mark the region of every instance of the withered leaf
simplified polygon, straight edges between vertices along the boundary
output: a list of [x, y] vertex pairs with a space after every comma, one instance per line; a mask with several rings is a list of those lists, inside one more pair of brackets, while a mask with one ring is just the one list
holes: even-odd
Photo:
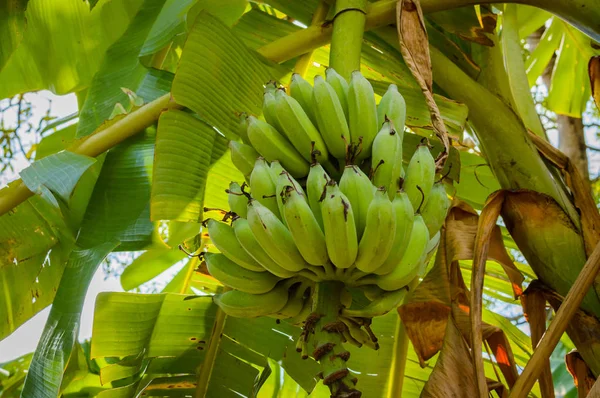
[[595, 56], [590, 59], [588, 66], [588, 71], [590, 79], [592, 90], [592, 95], [596, 105], [600, 111], [600, 56]]
[[469, 398], [478, 396], [474, 370], [470, 357], [469, 349], [462, 335], [451, 317], [450, 316], [447, 325], [441, 353], [432, 372], [421, 393], [421, 398], [469, 397]]

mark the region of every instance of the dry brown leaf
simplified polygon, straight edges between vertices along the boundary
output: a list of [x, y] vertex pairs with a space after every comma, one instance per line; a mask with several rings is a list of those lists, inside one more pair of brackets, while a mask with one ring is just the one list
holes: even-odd
[[600, 56], [595, 56], [590, 59], [588, 66], [588, 69], [592, 91], [592, 95], [594, 99], [596, 106], [600, 111]]
[[[446, 222], [450, 224], [447, 229], [448, 248], [450, 261], [465, 260], [469, 260], [473, 259], [475, 238], [479, 220], [479, 216], [475, 210], [467, 204], [463, 202], [455, 202], [453, 205], [453, 211]], [[512, 285], [515, 298], [518, 298], [522, 293], [522, 284], [525, 278], [517, 268], [508, 254], [504, 245], [501, 229], [497, 226], [493, 228], [488, 255], [488, 259], [495, 261], [501, 265]]]
[[577, 350], [573, 350], [566, 355], [565, 360], [567, 369], [574, 379], [574, 383], [578, 390], [578, 397], [587, 397], [594, 384], [595, 379], [591, 371]]
[[[582, 310], [578, 310], [567, 328], [567, 333], [579, 351], [581, 355], [594, 374], [600, 374], [600, 321], [595, 317], [586, 313]], [[528, 287], [528, 291], [536, 289], [542, 292], [545, 298], [550, 304], [556, 313], [564, 299], [564, 297], [549, 288], [539, 281], [535, 279]]]
[[600, 396], [600, 378], [598, 379], [597, 379], [592, 388], [590, 391], [588, 396], [592, 398]]
[[470, 343], [473, 363], [478, 379], [479, 396], [485, 396], [487, 393], [487, 384], [485, 378], [485, 374], [482, 351], [482, 323], [483, 301], [483, 293], [485, 273], [485, 266], [488, 255], [493, 230], [498, 227], [496, 224], [504, 201], [505, 195], [505, 191], [497, 191], [488, 198], [479, 218], [476, 238], [474, 247], [473, 268], [471, 282], [471, 311], [470, 315], [471, 337]]
[[421, 398], [440, 398], [451, 397], [455, 398], [460, 397], [470, 398], [478, 396], [475, 376], [473, 367], [470, 358], [469, 348], [461, 333], [458, 329], [452, 318], [448, 319], [441, 353], [432, 372], [421, 393]]
[[[464, 283], [457, 259], [471, 258], [477, 223], [477, 214], [472, 208], [462, 202], [455, 202], [446, 221], [446, 226], [442, 231], [440, 242], [434, 265], [417, 288], [408, 303], [399, 308], [400, 315], [422, 366], [441, 349], [447, 325], [448, 316], [452, 312], [456, 323], [466, 339], [470, 339], [469, 305], [468, 291]], [[489, 344], [500, 368], [510, 386], [514, 383], [518, 374], [510, 345], [501, 329], [483, 322], [482, 327], [483, 337]], [[470, 245], [470, 249], [464, 251], [464, 247]]]
[[399, 0], [396, 9], [396, 22], [401, 53], [406, 64], [418, 83], [424, 95], [430, 112], [433, 129], [445, 148], [436, 159], [436, 169], [439, 173], [443, 169], [450, 150], [450, 141], [438, 107], [434, 99], [432, 86], [433, 82], [428, 37], [419, 0]]
[[[521, 298], [525, 317], [530, 325], [532, 345], [532, 349], [536, 347], [546, 330], [546, 300], [543, 293], [537, 289], [527, 289]], [[549, 359], [546, 359], [539, 381], [542, 398], [554, 398], [554, 388]]]

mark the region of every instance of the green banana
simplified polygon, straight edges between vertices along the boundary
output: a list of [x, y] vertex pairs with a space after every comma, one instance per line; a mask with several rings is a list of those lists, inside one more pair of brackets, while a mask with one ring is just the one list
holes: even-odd
[[315, 115], [315, 111], [313, 107], [312, 97], [313, 93], [313, 86], [311, 86], [309, 82], [304, 79], [300, 74], [294, 73], [292, 75], [291, 82], [289, 88], [291, 98], [292, 96], [300, 104], [313, 124], [316, 125], [317, 121]]
[[248, 136], [255, 149], [264, 157], [269, 161], [279, 160], [284, 168], [292, 175], [297, 178], [305, 177], [308, 173], [309, 165], [303, 158], [289, 141], [276, 130], [276, 128], [267, 123], [260, 120], [253, 116], [248, 117], [249, 124], [248, 127]]
[[436, 183], [435, 183], [430, 193], [427, 203], [422, 210], [421, 213], [429, 232], [430, 236], [434, 236], [441, 228], [445, 220], [450, 204], [444, 185], [441, 181]]
[[248, 179], [254, 167], [256, 160], [260, 155], [252, 146], [248, 145], [235, 141], [230, 141], [229, 146], [231, 154], [231, 158], [232, 162], [237, 169]]
[[[291, 186], [303, 195], [305, 194], [301, 186], [285, 169], [281, 169], [281, 170], [276, 176], [276, 198], [280, 215], [283, 222], [287, 225], [287, 223], [284, 217], [283, 208], [283, 200], [286, 187]], [[276, 162], [272, 162], [272, 170], [273, 168], [273, 164]]]
[[324, 80], [322, 76], [316, 75], [314, 81], [314, 88], [312, 94], [312, 98], [317, 125], [325, 143], [331, 154], [340, 161], [344, 161], [346, 157], [346, 148], [350, 141], [350, 134], [344, 111], [336, 93], [332, 86]]
[[386, 118], [392, 121], [394, 127], [401, 141], [402, 141], [403, 137], [406, 115], [406, 104], [403, 96], [399, 93], [398, 88], [395, 84], [390, 84], [386, 92], [382, 97], [377, 107], [378, 126], [382, 126], [386, 119]]
[[361, 239], [366, 226], [367, 215], [370, 204], [373, 199], [376, 188], [374, 187], [369, 178], [358, 166], [348, 164], [345, 168], [340, 181], [339, 187], [342, 192], [348, 199], [350, 203], [354, 217], [358, 240]]
[[408, 284], [419, 272], [423, 255], [429, 241], [429, 233], [421, 215], [417, 214], [415, 217], [413, 226], [406, 251], [399, 264], [388, 274], [381, 276], [377, 276], [375, 279], [376, 284], [381, 288], [388, 291], [392, 291], [400, 289]]
[[250, 145], [250, 141], [249, 141], [247, 133], [248, 127], [248, 115], [244, 112], [243, 112], [239, 114], [238, 134], [244, 143]]
[[314, 216], [323, 231], [323, 220], [321, 212], [320, 201], [328, 181], [330, 179], [327, 173], [319, 163], [316, 163], [311, 165], [306, 184], [307, 199]]
[[297, 247], [305, 261], [313, 265], [324, 265], [328, 263], [329, 259], [324, 235], [314, 216], [304, 195], [291, 186], [287, 186], [284, 191], [283, 212], [288, 228], [295, 242]]
[[414, 220], [414, 210], [406, 193], [400, 190], [396, 192], [396, 196], [392, 202], [396, 219], [396, 231], [394, 241], [392, 245], [392, 249], [382, 265], [373, 271], [375, 274], [382, 275], [388, 274], [394, 270], [403, 257], [408, 245], [409, 240], [413, 228]]
[[381, 266], [388, 256], [392, 248], [394, 242], [396, 227], [396, 220], [394, 207], [388, 197], [385, 188], [378, 190], [370, 204], [368, 210], [365, 230], [358, 247], [358, 254], [354, 265], [361, 271], [370, 273]]
[[247, 214], [247, 207], [248, 199], [242, 192], [240, 185], [236, 182], [231, 182], [227, 191], [228, 195], [228, 203], [231, 211], [240, 217], [245, 218]]
[[249, 255], [241, 245], [236, 237], [233, 227], [227, 224], [217, 221], [213, 219], [209, 219], [207, 225], [210, 238], [215, 247], [224, 255], [229, 259], [242, 267], [255, 272], [262, 272], [266, 271], [261, 265]]
[[[284, 90], [278, 90], [275, 94], [277, 118], [283, 132], [300, 154], [307, 161], [311, 161], [311, 157], [314, 143], [314, 148], [320, 152], [317, 156], [323, 161], [327, 160], [328, 154], [326, 146], [321, 136], [300, 104], [292, 97], [287, 95]], [[282, 162], [283, 167], [288, 169], [284, 162]]]
[[233, 228], [237, 239], [246, 252], [265, 268], [270, 273], [280, 278], [289, 278], [294, 276], [297, 274], [286, 269], [277, 264], [267, 253], [256, 239], [251, 229], [247, 219], [243, 218], [238, 218], [233, 221]]
[[268, 292], [263, 294], [252, 294], [236, 290], [231, 290], [224, 293], [213, 296], [213, 300], [227, 315], [244, 318], [252, 318], [269, 315], [281, 310], [287, 304], [288, 298], [288, 291], [287, 286], [278, 286]]
[[285, 320], [290, 324], [298, 326], [303, 325], [306, 321], [309, 316], [312, 312], [312, 301], [310, 297], [304, 299], [302, 310], [297, 314], [297, 315]]
[[353, 339], [359, 343], [359, 347], [364, 345], [372, 349], [377, 350], [379, 349], [379, 345], [371, 339], [371, 336], [356, 323], [352, 320], [345, 317], [340, 317], [340, 320], [346, 325], [348, 333], [351, 337]]
[[397, 308], [402, 302], [408, 291], [409, 290], [403, 288], [395, 291], [387, 292], [383, 293], [376, 299], [372, 301], [366, 306], [360, 309], [350, 309], [346, 308], [342, 309], [342, 315], [348, 317], [370, 318], [384, 315], [390, 311]]
[[256, 239], [272, 259], [283, 268], [293, 272], [297, 272], [308, 267], [296, 246], [293, 238], [289, 231], [276, 215], [266, 207], [256, 200], [251, 200], [248, 205], [248, 222], [253, 233]]
[[331, 261], [335, 266], [341, 269], [349, 268], [354, 262], [356, 258], [358, 249], [357, 233], [355, 225], [353, 211], [350, 203], [348, 199], [340, 190], [334, 180], [330, 180], [327, 184], [325, 194], [321, 202], [321, 210], [328, 254]]
[[265, 206], [281, 220], [281, 215], [279, 212], [276, 196], [276, 177], [264, 158], [257, 158], [254, 168], [250, 177], [250, 185], [252, 197]]
[[377, 285], [372, 284], [370, 285], [364, 285], [360, 287], [360, 289], [368, 300], [370, 301], [374, 301], [381, 297], [386, 291], [378, 287]]
[[325, 72], [326, 76], [326, 80], [332, 87], [335, 91], [337, 95], [345, 115], [347, 121], [348, 119], [348, 85], [347, 81], [332, 68], [327, 68]]
[[216, 253], [205, 253], [205, 259], [209, 273], [215, 278], [225, 285], [237, 290], [253, 294], [262, 294], [271, 291], [280, 279], [273, 275], [267, 272], [256, 272], [245, 269], [228, 258], [224, 254]]
[[273, 314], [268, 316], [278, 319], [291, 319], [299, 315], [302, 311], [304, 306], [305, 301], [305, 292], [309, 286], [307, 283], [306, 283], [293, 280], [289, 283], [290, 287], [288, 289], [289, 293], [289, 297], [287, 302], [285, 306], [280, 310]]
[[409, 198], [414, 209], [418, 212], [426, 205], [429, 195], [434, 183], [435, 173], [435, 161], [426, 143], [420, 143], [410, 161], [406, 171], [406, 177], [403, 184], [403, 188]]
[[369, 81], [358, 71], [353, 71], [348, 90], [348, 111], [349, 129], [352, 143], [356, 145], [359, 141], [359, 137], [362, 137], [362, 144], [360, 153], [358, 153], [357, 160], [359, 161], [370, 156], [372, 143], [378, 131], [377, 114], [377, 109], [373, 89]]
[[266, 84], [263, 97], [263, 116], [266, 122], [268, 123], [280, 132], [282, 131], [279, 122], [277, 118], [276, 106], [275, 93], [277, 89], [275, 82], [270, 82]]
[[371, 165], [373, 172], [373, 184], [377, 187], [386, 187], [390, 200], [393, 200], [399, 184], [399, 180], [402, 173], [402, 141], [392, 122], [386, 120], [376, 137], [373, 143]]

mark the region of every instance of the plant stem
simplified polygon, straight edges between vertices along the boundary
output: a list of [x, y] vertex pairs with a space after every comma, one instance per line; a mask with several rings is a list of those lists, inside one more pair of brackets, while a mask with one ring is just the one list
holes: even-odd
[[333, 68], [343, 77], [347, 80], [350, 80], [351, 73], [356, 70], [360, 70], [360, 61], [363, 35], [366, 21], [366, 12], [367, 0], [336, 0], [332, 34], [329, 66]]
[[332, 398], [341, 397], [360, 397], [360, 392], [354, 389], [356, 382], [345, 365], [350, 355], [343, 347], [341, 331], [344, 325], [338, 318], [342, 308], [341, 297], [344, 286], [343, 282], [335, 281], [323, 281], [316, 284], [313, 294], [313, 312], [310, 316], [317, 321], [306, 332], [313, 344], [313, 358], [320, 363], [323, 383], [329, 387]]
[[[210, 379], [217, 355], [218, 348], [219, 348], [225, 323], [226, 315], [218, 306], [213, 327], [206, 354], [204, 360], [200, 366], [200, 369], [198, 374], [196, 390], [193, 398], [205, 398]], [[228, 288], [224, 288], [224, 292], [230, 289]]]
[[[312, 50], [304, 54], [298, 58], [294, 67], [294, 72], [297, 73], [303, 77], [305, 77], [306, 73], [312, 62], [314, 50]], [[311, 26], [318, 26], [322, 24], [326, 17], [330, 7], [324, 0], [321, 0], [318, 5], [316, 9], [311, 22]]]
[[[161, 113], [165, 109], [181, 107], [171, 100], [170, 93], [164, 95], [132, 112], [116, 122], [105, 128], [97, 131], [74, 142], [67, 150], [79, 154], [92, 157], [95, 157], [108, 150], [130, 137], [140, 132], [157, 121]], [[32, 196], [33, 194], [20, 179], [19, 179], [0, 191], [0, 216], [6, 213]]]

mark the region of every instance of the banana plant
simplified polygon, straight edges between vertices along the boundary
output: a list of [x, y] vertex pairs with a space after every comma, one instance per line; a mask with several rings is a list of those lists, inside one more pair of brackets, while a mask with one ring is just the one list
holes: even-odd
[[[255, 132], [242, 126], [276, 125], [284, 117], [297, 117], [297, 103], [306, 110], [303, 82], [315, 82], [314, 93], [324, 108], [307, 110], [303, 123], [323, 131], [339, 129], [350, 140], [360, 134], [373, 152], [373, 177], [356, 167], [339, 170], [339, 188], [330, 183], [324, 192], [360, 207], [343, 184], [360, 186], [362, 179], [394, 181], [406, 174], [404, 194], [375, 194], [378, 214], [419, 211], [419, 231], [433, 239], [440, 227], [434, 214], [449, 215], [434, 245], [410, 253], [417, 263], [428, 250], [421, 275], [423, 283], [394, 298], [391, 312], [374, 318], [369, 328], [379, 351], [345, 345], [350, 361], [346, 386], [358, 375], [357, 387], [368, 396], [446, 396], [453, 378], [472, 372], [463, 322], [470, 303], [451, 304], [445, 292], [464, 293], [473, 273], [471, 261], [478, 211], [484, 208], [488, 196], [500, 189], [532, 193], [505, 202], [494, 245], [486, 265], [483, 320], [491, 353], [485, 358], [483, 371], [489, 390], [508, 391], [534, 351], [529, 336], [507, 319], [505, 306], [522, 314], [515, 288], [539, 279], [555, 297], [566, 296], [597, 240], [568, 179], [559, 167], [540, 155], [529, 132], [545, 139], [529, 90], [556, 48], [560, 48], [548, 102], [554, 111], [578, 115], [588, 99], [587, 58], [598, 54], [600, 10], [589, 0], [578, 0], [570, 7], [557, 0], [523, 2], [537, 9], [511, 4], [499, 8], [473, 7], [473, 1], [421, 1], [423, 11], [434, 83], [431, 97], [439, 109], [438, 121], [407, 58], [395, 26], [397, 2], [293, 1], [200, 0], [64, 1], [57, 4], [35, 0], [0, 5], [0, 98], [43, 89], [78, 95], [78, 123], [52, 133], [38, 144], [34, 162], [0, 192], [0, 274], [4, 293], [0, 299], [0, 339], [9, 336], [38, 312], [53, 304], [36, 352], [0, 366], [0, 397], [139, 396], [252, 397], [329, 396], [330, 390], [319, 380], [319, 359], [295, 352], [304, 330], [290, 323], [267, 317], [243, 318], [228, 315], [222, 302], [228, 292], [218, 275], [227, 248], [218, 242], [215, 223], [202, 221], [233, 210], [246, 182], [259, 192], [241, 148], [250, 144], [268, 160], [268, 149], [256, 146]], [[91, 341], [77, 342], [84, 295], [99, 265], [109, 253], [143, 251], [119, 276], [125, 293], [102, 293], [97, 299]], [[322, 157], [341, 158], [346, 146], [332, 145], [337, 134], [294, 141], [294, 132], [282, 129], [299, 155], [281, 166], [306, 187], [321, 175], [337, 171], [325, 162], [317, 170], [311, 140]], [[306, 211], [329, 204], [309, 191], [303, 199], [299, 188], [269, 202], [282, 231], [293, 231], [292, 204], [304, 200]], [[600, 364], [584, 325], [572, 324], [559, 345], [565, 352], [576, 346], [592, 375], [599, 376]], [[445, 150], [447, 158], [437, 174], [449, 183], [423, 184], [412, 180], [416, 169], [440, 159]], [[182, 262], [183, 268], [157, 294], [139, 294], [133, 290]], [[349, 268], [364, 247], [380, 245], [388, 253], [405, 250], [401, 243], [383, 235], [358, 245], [352, 259], [333, 260]], [[548, 27], [539, 47], [523, 62], [520, 39], [545, 23]], [[593, 325], [600, 317], [600, 302], [596, 283], [582, 301], [581, 311]], [[273, 80], [290, 87], [288, 98], [280, 89], [271, 93], [276, 109], [271, 115], [263, 104], [265, 84]], [[433, 350], [427, 353], [414, 333], [415, 325], [435, 325], [435, 333], [425, 335]], [[315, 230], [344, 232], [332, 219], [316, 218]], [[553, 361], [554, 384], [565, 384], [566, 367], [561, 361]], [[365, 218], [355, 234], [369, 236], [382, 225]], [[441, 122], [455, 144], [447, 149], [435, 134]], [[278, 252], [289, 257], [316, 250], [317, 243]], [[368, 91], [372, 118], [348, 117], [365, 111], [364, 90]], [[358, 269], [367, 273], [377, 266], [374, 258], [362, 258]], [[416, 308], [434, 309], [441, 319], [419, 318]], [[541, 379], [530, 393], [541, 397], [549, 382]], [[398, 92], [405, 105], [405, 115], [374, 108], [398, 109]], [[249, 214], [222, 234], [239, 232]], [[390, 118], [383, 134], [372, 126]], [[355, 292], [351, 300], [367, 305], [365, 297]], [[567, 68], [572, 57], [578, 60], [577, 68]], [[389, 158], [395, 166], [377, 168]], [[264, 275], [266, 285], [277, 281]]]

